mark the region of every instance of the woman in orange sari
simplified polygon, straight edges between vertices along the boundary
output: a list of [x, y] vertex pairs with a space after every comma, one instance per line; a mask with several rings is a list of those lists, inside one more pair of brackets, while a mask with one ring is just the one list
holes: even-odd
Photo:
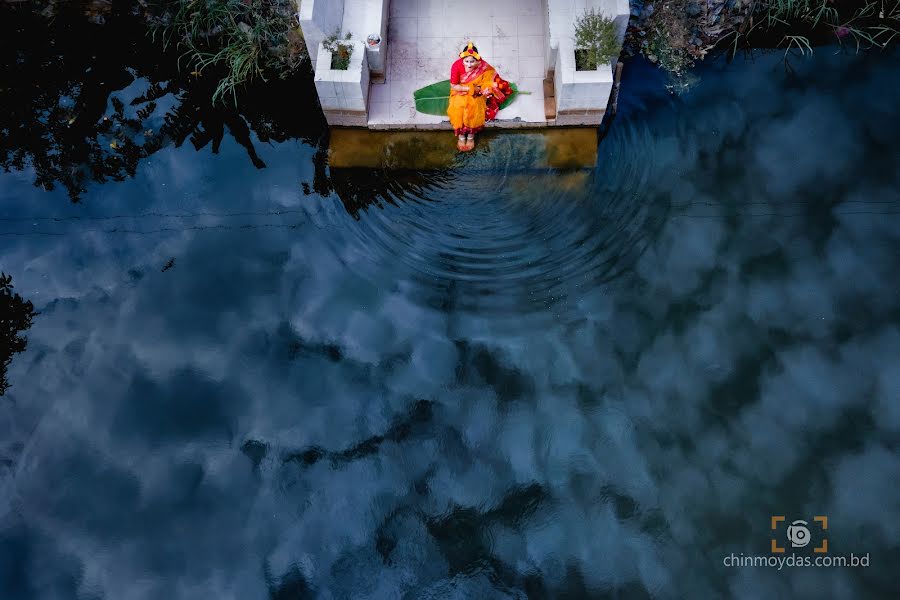
[[475, 145], [475, 134], [483, 129], [486, 120], [490, 120], [496, 113], [500, 105], [507, 96], [508, 84], [499, 77], [494, 68], [482, 59], [473, 43], [469, 42], [451, 68], [451, 94], [448, 111], [448, 115], [455, 134], [458, 138], [457, 146], [460, 151], [471, 151]]

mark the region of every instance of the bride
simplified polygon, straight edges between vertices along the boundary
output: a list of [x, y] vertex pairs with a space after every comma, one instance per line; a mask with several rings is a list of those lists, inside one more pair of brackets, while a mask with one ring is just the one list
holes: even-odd
[[469, 42], [451, 67], [451, 94], [448, 111], [448, 115], [455, 134], [458, 138], [457, 146], [460, 151], [471, 151], [475, 145], [475, 134], [482, 130], [486, 121], [495, 118], [501, 104], [508, 96], [511, 91], [509, 83], [500, 78], [495, 69], [482, 59], [473, 43]]

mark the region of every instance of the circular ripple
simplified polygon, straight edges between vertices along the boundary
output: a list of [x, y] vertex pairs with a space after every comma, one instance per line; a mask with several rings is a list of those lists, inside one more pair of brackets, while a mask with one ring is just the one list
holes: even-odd
[[413, 282], [410, 289], [415, 301], [440, 309], [471, 312], [490, 317], [545, 314], [556, 320], [577, 318], [576, 306], [580, 297], [601, 286], [608, 285], [631, 268], [655, 228], [648, 216], [647, 189], [652, 177], [652, 142], [648, 131], [624, 125], [602, 143], [596, 169], [569, 172], [533, 168], [535, 153], [544, 152], [540, 136], [515, 134], [504, 135], [454, 169], [424, 173], [368, 172], [369, 183], [382, 178], [387, 184], [376, 209], [359, 211], [352, 241], [385, 267]]

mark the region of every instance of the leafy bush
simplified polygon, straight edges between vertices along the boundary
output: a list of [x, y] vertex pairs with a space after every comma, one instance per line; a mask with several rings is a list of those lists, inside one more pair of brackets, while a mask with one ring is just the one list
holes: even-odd
[[177, 0], [174, 5], [166, 4], [153, 31], [154, 36], [160, 33], [165, 45], [174, 43], [187, 49], [182, 57], [194, 74], [200, 75], [210, 67], [224, 67], [225, 73], [216, 90], [214, 99], [222, 99], [227, 93], [236, 97], [237, 88], [255, 77], [266, 79], [267, 75], [285, 76], [296, 68], [307, 56], [296, 19], [296, 2], [292, 0]]
[[620, 49], [613, 20], [591, 9], [576, 19], [575, 28], [576, 70], [595, 70], [601, 65], [609, 62], [620, 53]]
[[687, 70], [694, 65], [695, 60], [689, 49], [690, 41], [692, 36], [685, 2], [677, 0], [663, 3], [654, 14], [650, 22], [647, 50], [648, 58], [675, 77], [680, 77]]
[[735, 54], [742, 48], [785, 48], [785, 61], [791, 53], [811, 54], [814, 47], [838, 42], [841, 46], [855, 46], [856, 50], [887, 48], [900, 42], [900, 0], [691, 0], [631, 0], [632, 16], [626, 35], [625, 52], [631, 55], [641, 53], [668, 73], [670, 79], [669, 88], [676, 92], [688, 89], [695, 78], [689, 74], [692, 66], [711, 52], [722, 50]]
[[353, 51], [353, 45], [345, 42], [351, 40], [352, 34], [349, 32], [345, 35], [343, 40], [339, 39], [340, 35], [340, 30], [336, 30], [333, 34], [326, 38], [323, 42], [325, 49], [332, 53], [331, 64], [331, 69], [340, 70], [348, 70], [349, 64]]

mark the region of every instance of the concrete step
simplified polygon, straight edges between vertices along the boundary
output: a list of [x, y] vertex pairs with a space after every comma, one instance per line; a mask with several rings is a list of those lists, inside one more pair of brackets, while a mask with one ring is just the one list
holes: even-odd
[[[331, 128], [328, 149], [328, 165], [332, 173], [343, 168], [396, 170], [400, 172], [457, 169], [469, 171], [482, 169], [494, 172], [503, 177], [508, 170], [527, 171], [546, 169], [591, 169], [596, 165], [598, 147], [596, 128], [585, 128], [544, 127], [519, 134], [515, 131], [492, 129], [478, 135], [476, 151], [461, 161], [456, 145], [456, 139], [448, 129], [429, 131], [374, 131], [358, 128]], [[496, 140], [507, 139], [507, 136], [518, 136], [520, 142], [512, 145], [503, 144], [497, 148], [498, 152], [509, 153], [513, 163], [508, 163], [501, 154], [485, 152]], [[370, 173], [363, 173], [362, 180], [373, 177]]]
[[545, 96], [544, 101], [544, 107], [545, 119], [549, 121], [555, 119], [557, 114], [557, 107], [555, 97], [549, 96]]
[[545, 98], [550, 97], [555, 97], [555, 89], [553, 79], [548, 78], [543, 80], [543, 93]]

